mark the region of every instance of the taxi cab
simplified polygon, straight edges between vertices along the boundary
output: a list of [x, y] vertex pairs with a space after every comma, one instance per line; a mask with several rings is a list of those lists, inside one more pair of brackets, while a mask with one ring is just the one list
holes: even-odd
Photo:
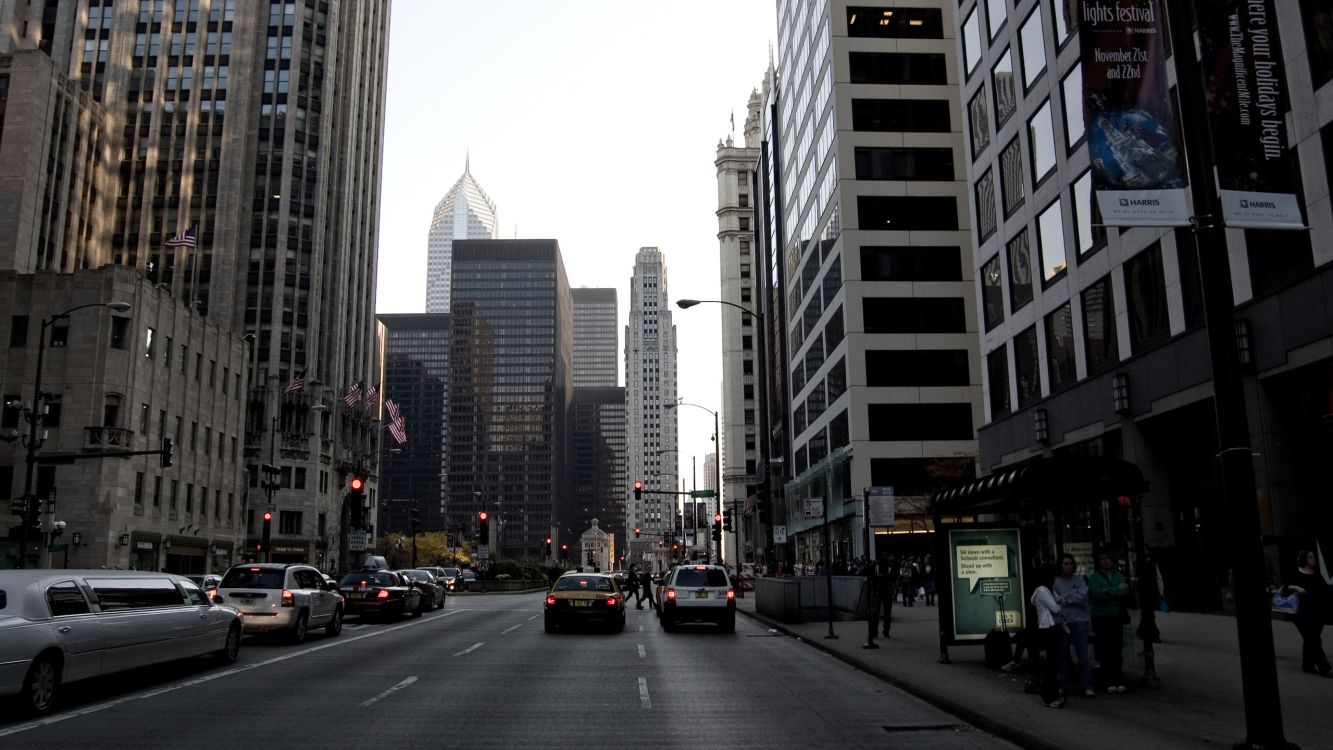
[[545, 599], [544, 612], [545, 631], [550, 634], [565, 625], [583, 624], [601, 625], [616, 633], [623, 631], [626, 618], [624, 596], [617, 582], [610, 574], [577, 572], [564, 574], [554, 582]]

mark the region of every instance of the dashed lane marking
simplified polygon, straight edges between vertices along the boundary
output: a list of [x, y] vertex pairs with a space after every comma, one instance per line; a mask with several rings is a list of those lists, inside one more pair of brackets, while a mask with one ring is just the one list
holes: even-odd
[[516, 624], [508, 628], [501, 633], [503, 634], [507, 634], [521, 627], [522, 623]]
[[457, 656], [464, 655], [468, 654], [478, 649], [485, 644], [483, 642], [477, 642], [470, 647], [464, 650], [454, 653], [453, 656]]
[[645, 648], [642, 644], [638, 644], [638, 654], [640, 658], [646, 658], [646, 653]]
[[651, 702], [648, 690], [647, 681], [645, 677], [638, 677], [639, 689], [639, 693], [642, 706], [645, 709], [651, 709]]
[[376, 696], [365, 701], [360, 704], [363, 708], [369, 706], [385, 698], [417, 681], [417, 676], [411, 676], [400, 682]]

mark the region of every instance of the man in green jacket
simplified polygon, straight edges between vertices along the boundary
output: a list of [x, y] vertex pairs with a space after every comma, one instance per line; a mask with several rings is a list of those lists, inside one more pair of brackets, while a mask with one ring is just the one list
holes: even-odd
[[1110, 550], [1103, 550], [1098, 553], [1096, 569], [1088, 578], [1089, 600], [1089, 612], [1095, 636], [1095, 652], [1108, 693], [1125, 693], [1122, 656], [1123, 640], [1123, 625], [1128, 622], [1128, 583], [1116, 566]]

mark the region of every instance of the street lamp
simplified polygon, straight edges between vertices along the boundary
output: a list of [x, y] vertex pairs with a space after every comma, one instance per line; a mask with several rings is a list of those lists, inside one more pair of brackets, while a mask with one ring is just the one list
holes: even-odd
[[[679, 406], [690, 406], [701, 409], [712, 415], [714, 423], [713, 440], [715, 448], [714, 476], [715, 482], [715, 501], [717, 513], [721, 514], [721, 492], [720, 473], [721, 451], [720, 446], [718, 412], [698, 404], [685, 402], [664, 404], [665, 409], [673, 409]], [[717, 560], [719, 565], [724, 565], [724, 561], [720, 541]], [[739, 576], [739, 551], [737, 551], [737, 572]]]
[[25, 459], [24, 511], [23, 528], [20, 544], [18, 566], [25, 569], [27, 562], [27, 551], [32, 518], [35, 514], [36, 500], [33, 496], [34, 469], [38, 459], [38, 430], [44, 411], [41, 402], [42, 397], [41, 384], [47, 329], [53, 325], [55, 321], [67, 318], [78, 310], [97, 307], [106, 307], [115, 312], [123, 313], [131, 310], [131, 304], [121, 301], [82, 304], [68, 309], [43, 320], [40, 327], [36, 364], [34, 378], [34, 395], [28, 416], [29, 430]]

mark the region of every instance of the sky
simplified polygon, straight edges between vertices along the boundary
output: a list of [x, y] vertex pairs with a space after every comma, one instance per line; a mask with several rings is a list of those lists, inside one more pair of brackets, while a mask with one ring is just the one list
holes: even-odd
[[[571, 287], [614, 287], [620, 310], [620, 380], [624, 379], [623, 346], [635, 252], [653, 245], [665, 252], [670, 300], [719, 298], [716, 148], [733, 130], [739, 146], [750, 92], [760, 87], [776, 35], [773, 0], [676, 0], [669, 2], [578, 0], [395, 0], [392, 10], [380, 221], [377, 309], [380, 313], [424, 312], [427, 237], [433, 208], [462, 174], [466, 157], [476, 180], [496, 204], [501, 238], [557, 239]], [[716, 411], [721, 407], [720, 305], [703, 305], [687, 310], [672, 307], [678, 342], [678, 392], [682, 399]], [[699, 486], [703, 486], [703, 456], [711, 451], [712, 417], [700, 408], [679, 411], [681, 477], [691, 477], [691, 456], [698, 456]]]

